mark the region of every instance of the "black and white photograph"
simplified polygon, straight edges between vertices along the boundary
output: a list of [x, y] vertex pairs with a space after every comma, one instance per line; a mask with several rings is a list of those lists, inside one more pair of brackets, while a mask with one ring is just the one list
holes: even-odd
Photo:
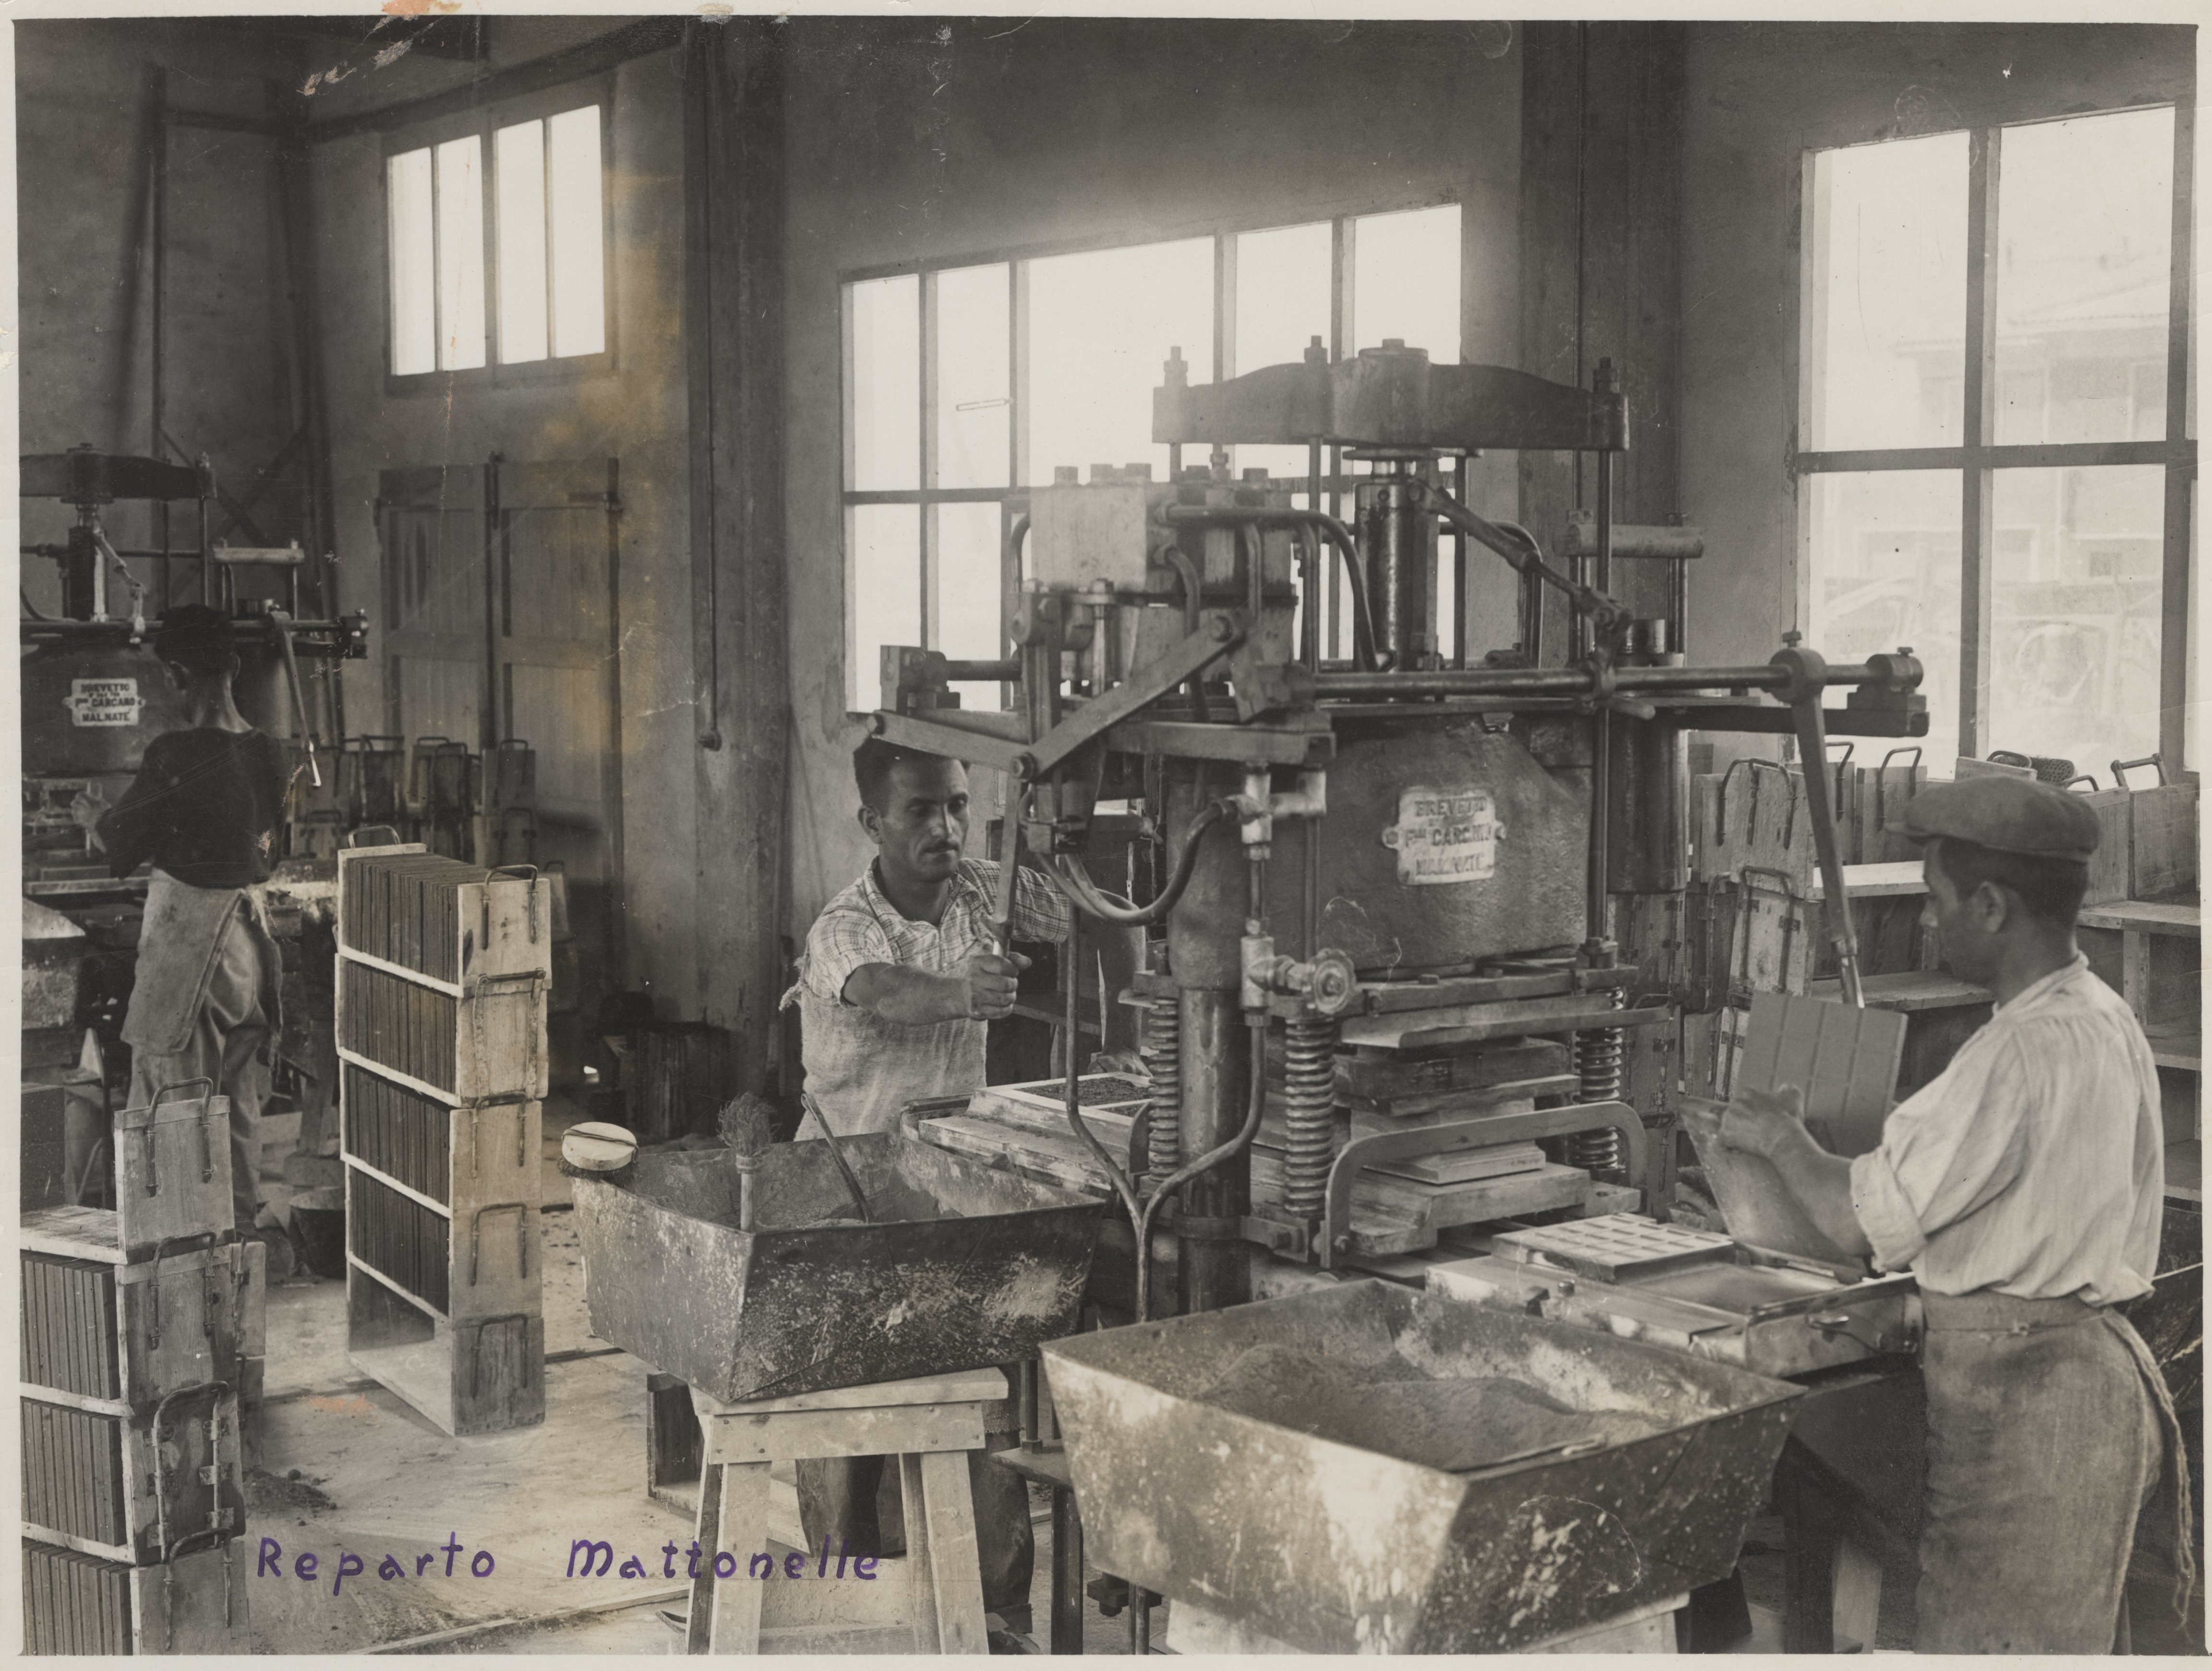
[[19, 1211], [14, 1224], [20, 1560], [0, 1570], [0, 1653], [34, 1655], [2204, 1655], [2197, 181], [2201, 3], [1490, 9], [1474, 4], [757, 3], [509, 0], [15, 0], [0, 17], [13, 252], [0, 252], [0, 376], [19, 510]]

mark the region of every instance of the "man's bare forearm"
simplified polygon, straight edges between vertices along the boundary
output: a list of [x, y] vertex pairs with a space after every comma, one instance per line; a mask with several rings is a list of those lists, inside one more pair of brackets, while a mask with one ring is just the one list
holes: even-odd
[[1850, 1195], [1850, 1161], [1824, 1149], [1800, 1126], [1793, 1135], [1778, 1145], [1767, 1156], [1791, 1194], [1825, 1237], [1848, 1252], [1864, 1255], [1872, 1249], [1853, 1208]]
[[848, 978], [843, 993], [848, 1000], [890, 1022], [908, 1025], [929, 1025], [970, 1017], [969, 995], [966, 983], [957, 977], [936, 974], [916, 968], [878, 963], [861, 967]]

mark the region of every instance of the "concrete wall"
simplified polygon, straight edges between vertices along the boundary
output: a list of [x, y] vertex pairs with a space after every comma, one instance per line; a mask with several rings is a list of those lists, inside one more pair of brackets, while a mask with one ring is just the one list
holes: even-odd
[[1682, 234], [1682, 509], [1706, 530], [1707, 558], [1692, 567], [1690, 599], [1696, 659], [1717, 663], [1765, 659], [1797, 621], [1797, 496], [1788, 462], [1796, 447], [1799, 263], [1798, 179], [1804, 150], [2184, 97], [2195, 56], [2193, 30], [2144, 26], [1691, 25], [1687, 59]]
[[[495, 451], [516, 462], [619, 459], [621, 474], [620, 648], [626, 983], [648, 987], [671, 1016], [692, 1014], [696, 973], [690, 918], [696, 886], [693, 807], [687, 369], [683, 351], [683, 94], [678, 55], [670, 51], [627, 63], [612, 74], [612, 303], [617, 362], [612, 375], [494, 387], [479, 382], [396, 395], [386, 392], [381, 172], [385, 136], [372, 132], [319, 144], [313, 155], [318, 274], [332, 436], [332, 475], [338, 545], [350, 604], [376, 607], [377, 533], [374, 512], [380, 470], [404, 465], [481, 464]], [[381, 714], [380, 661], [374, 641], [369, 662], [348, 665], [349, 713]]]
[[[839, 276], [854, 267], [983, 253], [1046, 240], [1183, 237], [1237, 226], [1280, 224], [1454, 195], [1463, 204], [1463, 345], [1468, 358], [1513, 364], [1519, 355], [1517, 240], [1521, 66], [1517, 49], [1490, 59], [1482, 25], [1030, 21], [797, 21], [789, 25], [787, 481], [793, 751], [790, 927], [801, 933], [829, 896], [857, 874], [872, 852], [854, 822], [848, 754], [860, 733], [844, 717]], [[1506, 461], [1495, 514], [1513, 514], [1513, 480]]]
[[[256, 119], [269, 114], [267, 77], [289, 73], [288, 52], [234, 39], [213, 42], [162, 20], [32, 21], [15, 28], [21, 451], [53, 453], [80, 444], [134, 455], [151, 454], [151, 162], [159, 132], [149, 77], [166, 67], [173, 106]], [[275, 143], [261, 136], [180, 125], [169, 134], [165, 327], [166, 428], [190, 453], [207, 453], [224, 485], [237, 490], [272, 460], [297, 423]], [[265, 535], [281, 541], [299, 532], [296, 494], [268, 497], [255, 515]], [[24, 501], [24, 538], [58, 539], [74, 513], [57, 504]], [[59, 602], [55, 565], [27, 559], [21, 578], [34, 603], [47, 610]], [[137, 544], [152, 526], [143, 507], [117, 505], [105, 520], [119, 544]], [[196, 537], [188, 507], [175, 520], [179, 540]]]

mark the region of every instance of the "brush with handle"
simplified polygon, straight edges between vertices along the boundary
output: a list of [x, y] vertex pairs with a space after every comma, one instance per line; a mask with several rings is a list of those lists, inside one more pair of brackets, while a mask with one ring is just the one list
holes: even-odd
[[743, 1093], [725, 1104], [718, 1115], [718, 1134], [732, 1152], [740, 1181], [738, 1229], [749, 1232], [756, 1228], [755, 1175], [761, 1158], [772, 1143], [771, 1104], [750, 1093]]

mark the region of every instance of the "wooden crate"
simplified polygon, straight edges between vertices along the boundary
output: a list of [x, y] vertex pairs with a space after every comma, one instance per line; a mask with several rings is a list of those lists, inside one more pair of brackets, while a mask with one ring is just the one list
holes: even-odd
[[128, 1565], [157, 1564], [186, 1540], [234, 1535], [244, 1527], [245, 1508], [238, 1395], [234, 1386], [210, 1382], [195, 1392], [177, 1393], [141, 1413], [118, 1401], [88, 1398], [52, 1389], [26, 1390], [19, 1398], [22, 1450], [22, 1520], [27, 1534]]
[[28, 1537], [24, 1541], [23, 1650], [29, 1655], [242, 1655], [252, 1651], [247, 1584], [250, 1540], [236, 1538], [191, 1550], [159, 1565], [131, 1565]]
[[[338, 1011], [341, 1132], [347, 1203], [348, 1350], [351, 1361], [449, 1433], [465, 1435], [534, 1424], [544, 1418], [541, 1106], [549, 1079], [546, 1023], [555, 925], [550, 883], [501, 878], [459, 888], [460, 978], [450, 980], [352, 951], [343, 877], [339, 893]], [[374, 993], [387, 1023], [395, 1001], [416, 1006], [414, 1032], [395, 1037], [387, 1026], [365, 1026], [362, 1001]]]
[[348, 1297], [349, 1360], [405, 1401], [446, 1433], [461, 1436], [508, 1430], [542, 1423], [544, 1413], [544, 1345], [543, 1316], [533, 1311], [459, 1320], [430, 1309], [350, 1265]]
[[2085, 906], [2104, 904], [2130, 897], [2133, 847], [2133, 794], [2123, 788], [2090, 792], [2081, 797], [2097, 816], [2100, 829], [2099, 846], [2088, 862], [2088, 885], [2082, 902]]
[[342, 1079], [342, 1157], [346, 1169], [349, 1355], [354, 1362], [449, 1432], [483, 1431], [542, 1419], [541, 1104], [534, 1101], [453, 1105], [430, 1099], [404, 1083], [353, 1063]]
[[155, 1247], [172, 1240], [229, 1232], [234, 1227], [228, 1098], [217, 1096], [158, 1096], [147, 1108], [121, 1110], [113, 1118], [113, 1156], [117, 1196], [116, 1228], [125, 1249], [149, 1255]]
[[[538, 975], [550, 981], [556, 921], [554, 882], [547, 876], [495, 873], [483, 881], [462, 883], [452, 891], [451, 920], [437, 926], [448, 955], [433, 958], [424, 947], [410, 955], [380, 942], [359, 916], [360, 899], [350, 914], [346, 908], [349, 884], [367, 882], [381, 863], [431, 856], [420, 843], [341, 851], [337, 854], [340, 948], [349, 956], [375, 966], [425, 977], [448, 988], [486, 977]], [[532, 866], [516, 866], [513, 871], [532, 871]]]
[[1917, 858], [1917, 848], [1899, 830], [1905, 808], [1929, 781], [1916, 744], [1890, 750], [1878, 763], [1856, 766], [1858, 842], [1856, 862], [1870, 864], [1903, 861]]
[[2149, 901], [2192, 890], [2197, 884], [2197, 786], [2192, 780], [2131, 792], [2128, 898]]
[[21, 1253], [22, 1382], [28, 1386], [144, 1411], [167, 1396], [213, 1382], [238, 1385], [246, 1348], [258, 1346], [264, 1335], [265, 1247], [234, 1243], [130, 1264], [108, 1261], [93, 1243], [77, 1258], [34, 1247]]
[[466, 983], [449, 983], [362, 959], [340, 948], [336, 998], [336, 1026], [340, 1060], [362, 1064], [445, 1102], [455, 1104], [512, 1098], [543, 1099], [550, 1089], [548, 1024], [550, 977], [535, 971], [477, 977]]

